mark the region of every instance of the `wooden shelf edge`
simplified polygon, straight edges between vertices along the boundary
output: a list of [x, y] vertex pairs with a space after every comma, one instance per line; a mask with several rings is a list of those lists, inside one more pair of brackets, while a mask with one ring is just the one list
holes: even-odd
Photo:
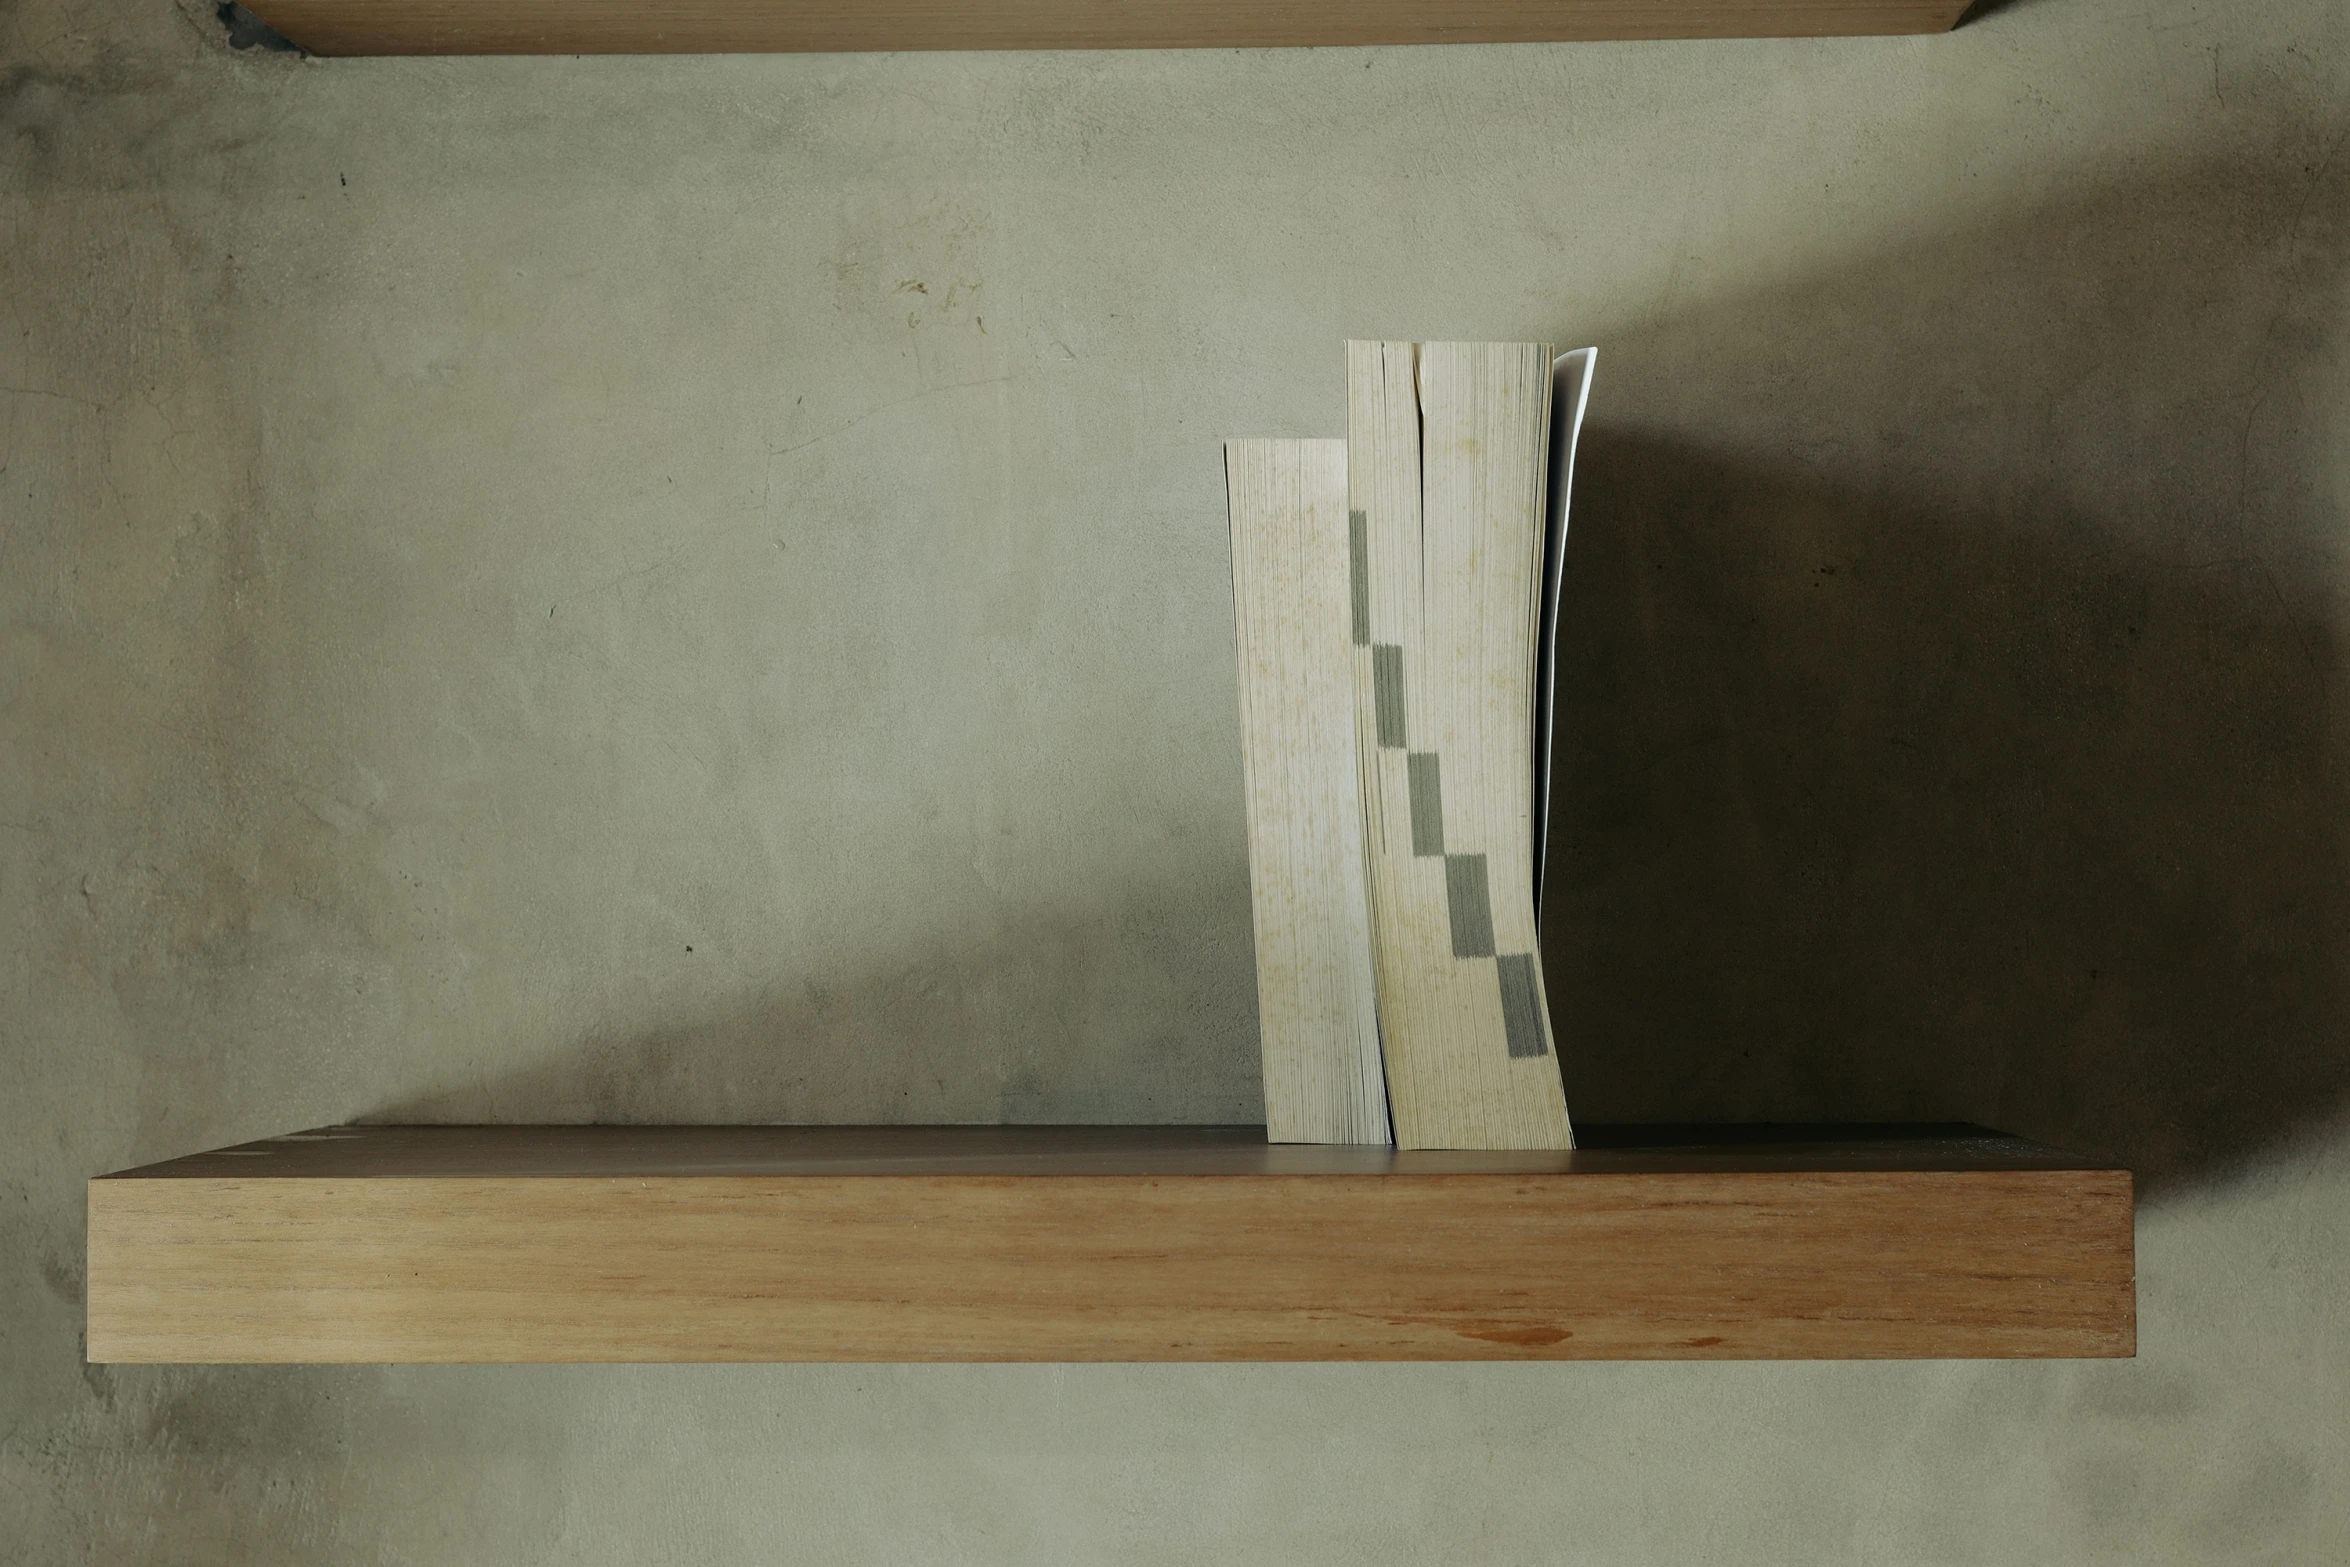
[[800, 1128], [358, 1127], [325, 1129], [96, 1178], [90, 1183], [88, 1355], [113, 1362], [1236, 1360], [2077, 1357], [2135, 1352], [2132, 1186], [2128, 1171], [1974, 1128], [1604, 1131], [1575, 1154], [1427, 1154], [1265, 1145], [1261, 1128]]
[[1345, 47], [1374, 45], [1902, 35], [1949, 31], [1972, 0], [1373, 0], [1167, 0], [1141, 7], [1118, 0], [250, 0], [246, 8], [308, 53], [325, 56], [509, 54], [808, 52], [1019, 49]]

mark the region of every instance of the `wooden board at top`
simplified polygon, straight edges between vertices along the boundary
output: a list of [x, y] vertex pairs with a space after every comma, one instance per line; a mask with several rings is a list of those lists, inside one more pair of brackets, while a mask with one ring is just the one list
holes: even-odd
[[359, 1128], [250, 1143], [90, 1182], [87, 1353], [116, 1362], [1268, 1360], [2117, 1356], [2134, 1352], [2132, 1178], [2109, 1164], [1966, 1128], [1711, 1135], [1679, 1128], [1612, 1136], [1570, 1153], [1445, 1153], [1266, 1145], [1258, 1128]]
[[1916, 34], [1954, 27], [1971, 0], [1157, 0], [1147, 5], [1128, 0], [247, 0], [247, 8], [305, 51], [320, 55], [669, 53], [1314, 46]]

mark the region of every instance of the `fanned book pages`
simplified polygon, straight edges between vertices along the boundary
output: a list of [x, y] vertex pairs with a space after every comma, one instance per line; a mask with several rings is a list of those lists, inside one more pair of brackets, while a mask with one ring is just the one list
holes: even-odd
[[1588, 347], [1561, 354], [1553, 361], [1551, 427], [1543, 565], [1543, 592], [1536, 674], [1539, 683], [1535, 731], [1534, 861], [1532, 883], [1537, 917], [1541, 911], [1550, 813], [1551, 777], [1554, 748], [1558, 618], [1563, 590], [1564, 552], [1575, 455], [1596, 363], [1596, 348]]
[[1554, 353], [1543, 344], [1360, 342], [1349, 344], [1350, 548], [1357, 733], [1365, 807], [1376, 990], [1394, 1133], [1402, 1148], [1569, 1148], [1573, 1142], [1544, 990], [1536, 906], [1536, 879], [1546, 786], [1549, 678], [1539, 669], [1556, 603], [1555, 553], [1564, 533], [1564, 471], [1555, 506], [1548, 506], [1553, 449]]
[[1274, 1142], [1387, 1143], [1390, 1130], [1376, 1013], [1351, 660], [1347, 445], [1341, 440], [1235, 440], [1225, 444], [1267, 1135]]

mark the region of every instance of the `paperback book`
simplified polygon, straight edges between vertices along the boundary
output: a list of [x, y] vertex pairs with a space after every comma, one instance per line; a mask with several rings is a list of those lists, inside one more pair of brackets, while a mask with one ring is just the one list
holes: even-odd
[[1560, 354], [1535, 344], [1350, 343], [1346, 442], [1230, 442], [1227, 459], [1268, 1132], [1274, 1141], [1392, 1141], [1404, 1148], [1567, 1148], [1573, 1142], [1540, 960], [1539, 901], [1547, 835], [1558, 605], [1572, 463], [1596, 352]]

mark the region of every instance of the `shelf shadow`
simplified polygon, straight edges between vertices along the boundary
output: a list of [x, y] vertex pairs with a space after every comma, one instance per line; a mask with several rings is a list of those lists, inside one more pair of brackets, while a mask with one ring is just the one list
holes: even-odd
[[1984, 20], [1998, 13], [2022, 10], [2051, 3], [2053, 0], [1977, 0], [1960, 15], [1952, 30], [1963, 28]]

